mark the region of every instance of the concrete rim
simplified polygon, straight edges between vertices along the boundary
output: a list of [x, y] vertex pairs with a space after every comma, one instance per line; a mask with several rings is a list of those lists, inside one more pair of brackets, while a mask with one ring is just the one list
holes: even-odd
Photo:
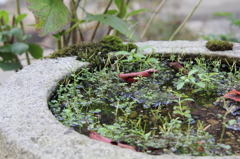
[[[4, 84], [0, 86], [0, 158], [45, 158], [43, 159], [62, 158], [66, 159], [77, 158], [92, 159], [97, 158], [101, 159], [126, 158], [138, 158], [151, 159], [160, 158], [158, 159], [189, 158], [225, 158], [232, 159], [239, 158], [235, 156], [213, 157], [206, 156], [202, 157], [184, 156], [170, 155], [152, 156], [126, 149], [121, 148], [97, 141], [92, 140], [87, 137], [69, 129], [58, 122], [48, 109], [48, 105], [47, 102], [50, 95], [55, 89], [58, 81], [62, 80], [65, 76], [69, 76], [72, 72], [88, 65], [88, 63], [85, 63], [75, 60], [75, 57], [66, 57], [68, 58], [52, 59], [45, 59], [26, 67], [22, 70], [10, 77]], [[233, 51], [220, 52], [214, 52], [208, 51], [205, 47], [206, 42], [176, 41], [171, 42], [149, 41], [150, 42], [135, 43], [140, 47], [148, 45], [153, 45], [152, 48], [145, 49], [143, 53], [151, 53], [153, 48], [155, 49], [155, 53], [172, 53], [173, 51], [176, 53], [196, 54], [217, 55], [222, 56], [231, 55], [232, 58], [236, 59], [240, 59], [240, 44], [236, 43], [235, 42]]]

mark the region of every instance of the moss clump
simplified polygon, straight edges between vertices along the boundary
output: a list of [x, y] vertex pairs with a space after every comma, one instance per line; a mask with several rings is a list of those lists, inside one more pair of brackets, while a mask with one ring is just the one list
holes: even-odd
[[233, 48], [233, 44], [227, 41], [213, 40], [209, 41], [206, 43], [206, 46], [209, 50], [214, 51], [219, 51], [232, 50]]
[[66, 48], [55, 52], [48, 56], [48, 58], [66, 57], [69, 56], [77, 56], [77, 60], [86, 61], [90, 62], [91, 63], [93, 67], [100, 65], [102, 63], [101, 61], [107, 58], [109, 52], [120, 51], [131, 51], [132, 49], [136, 49], [136, 51], [138, 47], [134, 44], [133, 43], [123, 44], [121, 39], [116, 36], [112, 36], [108, 35], [103, 37], [100, 41], [95, 43], [91, 42], [87, 43], [81, 43], [73, 45], [70, 46]]

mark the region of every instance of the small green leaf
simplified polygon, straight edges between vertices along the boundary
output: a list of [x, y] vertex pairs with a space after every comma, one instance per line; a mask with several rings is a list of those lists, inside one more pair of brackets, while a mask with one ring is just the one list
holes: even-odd
[[130, 53], [126, 51], [119, 51], [114, 54], [118, 55], [129, 55]]
[[[113, 28], [120, 32], [126, 36], [132, 34], [133, 32], [130, 28], [127, 23], [126, 23], [121, 19], [115, 16], [106, 14], [100, 14], [98, 15], [87, 16], [87, 17], [83, 19], [85, 20], [94, 21], [98, 21], [102, 23], [107, 24]], [[137, 36], [133, 35], [132, 37], [134, 41], [138, 41], [139, 40]]]
[[30, 11], [32, 11], [35, 17], [36, 23], [36, 28], [39, 33], [40, 36], [44, 36], [47, 34], [52, 34], [57, 33], [62, 30], [67, 28], [70, 22], [71, 14], [67, 8], [64, 4], [62, 0], [26, 0], [27, 6]]
[[147, 46], [142, 46], [144, 47], [139, 48], [139, 52], [143, 52], [143, 50], [144, 50], [153, 46], [154, 45], [145, 45]]
[[39, 59], [43, 57], [43, 50], [40, 46], [36, 44], [32, 44], [28, 43], [29, 49], [28, 50], [29, 52], [32, 56], [33, 57], [36, 59]]
[[173, 111], [174, 114], [181, 114], [182, 112], [178, 110]]
[[177, 90], [179, 90], [184, 86], [185, 82], [179, 82], [177, 86]]
[[15, 26], [16, 26], [28, 15], [26, 14], [21, 14], [17, 16], [15, 20]]
[[214, 13], [214, 15], [219, 16], [224, 16], [229, 17], [233, 16], [233, 14], [229, 12], [216, 12], [218, 13]]
[[153, 63], [159, 63], [159, 61], [155, 58], [148, 58], [147, 61]]
[[134, 57], [137, 58], [145, 58], [145, 55], [144, 55], [140, 53], [138, 53], [134, 54]]
[[140, 10], [135, 10], [127, 14], [126, 17], [127, 18], [131, 16], [135, 15], [141, 12], [149, 11], [149, 9], [138, 9]]
[[188, 75], [189, 77], [195, 73], [199, 71], [197, 70], [192, 70], [190, 71], [189, 71]]
[[13, 62], [9, 63], [9, 62], [0, 61], [0, 69], [1, 67], [3, 71], [7, 71], [20, 69], [21, 67], [22, 66], [18, 63], [17, 62]]
[[237, 121], [234, 119], [232, 119], [228, 121], [228, 124], [231, 125], [236, 124]]
[[104, 14], [115, 15], [119, 12], [116, 10], [109, 10]]
[[27, 44], [19, 42], [15, 43], [14, 43], [11, 48], [11, 51], [12, 53], [20, 55], [28, 50], [29, 46]]
[[205, 88], [206, 87], [205, 83], [201, 82], [197, 83], [196, 84], [196, 85], [202, 88]]
[[8, 25], [9, 21], [9, 15], [7, 11], [3, 10], [1, 10], [0, 13], [0, 19], [3, 19], [5, 25]]

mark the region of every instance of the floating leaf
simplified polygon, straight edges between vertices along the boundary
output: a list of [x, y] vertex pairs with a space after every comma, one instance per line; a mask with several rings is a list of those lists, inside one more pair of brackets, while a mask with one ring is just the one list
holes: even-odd
[[[133, 34], [133, 30], [130, 30], [130, 26], [121, 19], [115, 16], [106, 14], [101, 14], [97, 15], [94, 15], [88, 16], [85, 18], [83, 19], [86, 20], [93, 21], [97, 21], [102, 23], [107, 24], [113, 28], [120, 32], [126, 36], [131, 35], [129, 34]], [[135, 41], [139, 41], [138, 37], [134, 35], [132, 37], [132, 39]]]
[[39, 33], [40, 36], [44, 36], [47, 34], [52, 34], [57, 33], [64, 29], [66, 29], [69, 24], [71, 15], [69, 11], [65, 5], [64, 4], [62, 0], [26, 0], [28, 9], [33, 12], [36, 22], [36, 28]]
[[236, 91], [237, 90], [233, 90], [229, 92], [224, 95], [223, 97], [231, 99], [235, 101], [240, 101], [240, 92]]

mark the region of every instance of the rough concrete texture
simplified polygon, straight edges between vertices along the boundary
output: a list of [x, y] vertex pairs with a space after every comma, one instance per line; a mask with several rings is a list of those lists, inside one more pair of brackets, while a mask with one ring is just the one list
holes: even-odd
[[[50, 95], [56, 88], [57, 82], [70, 75], [72, 71], [77, 70], [87, 65], [87, 63], [83, 63], [75, 60], [75, 57], [67, 57], [69, 58], [51, 59], [45, 59], [24, 68], [24, 69], [8, 78], [4, 84], [0, 86], [0, 158], [17, 159], [75, 159], [133, 159], [179, 159], [183, 158], [186, 159], [195, 158], [216, 159], [221, 158], [232, 159], [239, 158], [235, 156], [223, 157], [201, 157], [183, 156], [171, 155], [153, 156], [127, 149], [117, 147], [98, 141], [93, 140], [83, 135], [81, 135], [58, 122], [48, 109], [47, 101]], [[152, 41], [150, 42], [137, 43], [139, 46], [154, 45], [155, 53], [170, 53], [174, 52], [199, 54], [200, 53], [210, 53], [204, 46], [206, 42], [188, 42], [190, 41], [158, 42]], [[240, 58], [240, 44], [235, 43], [234, 51], [216, 52], [222, 55], [228, 54], [236, 58]], [[151, 53], [152, 49], [145, 49], [145, 53]]]

